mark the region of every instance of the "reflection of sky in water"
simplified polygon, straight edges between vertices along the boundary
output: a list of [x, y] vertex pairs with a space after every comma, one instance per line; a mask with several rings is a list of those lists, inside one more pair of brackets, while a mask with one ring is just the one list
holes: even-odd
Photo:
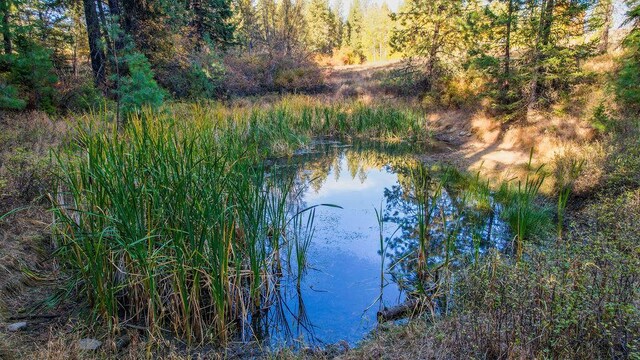
[[[302, 278], [299, 297], [296, 288], [295, 277], [284, 277], [280, 294], [284, 301], [278, 311], [269, 311], [270, 344], [292, 344], [292, 338], [319, 345], [335, 343], [343, 339], [354, 345], [376, 326], [376, 314], [382, 305], [390, 307], [403, 302], [405, 294], [394, 281], [400, 281], [406, 290], [412, 288], [411, 282], [415, 275], [415, 262], [418, 253], [416, 205], [407, 192], [407, 166], [415, 166], [407, 152], [396, 157], [390, 152], [353, 148], [337, 147], [333, 145], [322, 151], [311, 151], [294, 158], [294, 163], [283, 166], [296, 174], [295, 189], [289, 200], [292, 212], [323, 203], [342, 207], [319, 207], [315, 209], [314, 233], [307, 255], [309, 269]], [[504, 223], [495, 216], [466, 207], [458, 190], [446, 188], [439, 197], [433, 213], [448, 217], [446, 231], [435, 223], [430, 231], [429, 265], [443, 262], [446, 236], [453, 236], [455, 248], [451, 255], [457, 259], [472, 256], [475, 248], [481, 254], [493, 246], [504, 250], [509, 231]], [[383, 298], [380, 302], [381, 273], [380, 232], [375, 209], [383, 212], [386, 255], [385, 260]], [[285, 316], [286, 322], [271, 321]], [[498, 205], [491, 199], [491, 207], [498, 209]], [[397, 261], [399, 266], [390, 266]]]
[[366, 179], [363, 183], [358, 175], [353, 179], [348, 172], [346, 158], [342, 155], [339, 162], [340, 168], [339, 177], [335, 177], [336, 172], [333, 168], [322, 187], [317, 192], [310, 188], [305, 193], [302, 199], [308, 206], [321, 203], [338, 205], [344, 209], [322, 207], [316, 210], [314, 246], [318, 250], [329, 247], [333, 251], [337, 250], [344, 252], [348, 255], [355, 255], [363, 259], [375, 263], [379, 268], [379, 228], [376, 218], [375, 209], [380, 209], [384, 196], [384, 189], [397, 184], [397, 175], [382, 169], [369, 169], [366, 173]]
[[[333, 204], [343, 208], [317, 207], [314, 222], [315, 232], [309, 252], [309, 264], [311, 268], [304, 277], [301, 290], [307, 315], [314, 328], [314, 334], [319, 343], [334, 343], [340, 340], [346, 340], [354, 345], [376, 326], [376, 313], [379, 309], [380, 282], [379, 227], [376, 217], [375, 209], [380, 209], [385, 188], [397, 185], [397, 175], [384, 169], [374, 168], [365, 171], [366, 178], [358, 174], [352, 178], [344, 153], [342, 153], [317, 192], [312, 186], [307, 186], [300, 199], [306, 207], [318, 204]], [[384, 303], [389, 306], [398, 303], [401, 293], [393, 283], [384, 288]], [[291, 289], [288, 305], [293, 314], [299, 312], [295, 292]]]

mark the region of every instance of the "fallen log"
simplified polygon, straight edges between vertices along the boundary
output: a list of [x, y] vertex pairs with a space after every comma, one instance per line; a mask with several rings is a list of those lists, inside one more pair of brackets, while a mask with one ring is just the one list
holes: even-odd
[[385, 308], [377, 312], [377, 319], [379, 323], [383, 323], [389, 321], [396, 320], [407, 316], [417, 311], [421, 304], [420, 300], [417, 298], [413, 298], [407, 300], [403, 303], [393, 307], [389, 308]]

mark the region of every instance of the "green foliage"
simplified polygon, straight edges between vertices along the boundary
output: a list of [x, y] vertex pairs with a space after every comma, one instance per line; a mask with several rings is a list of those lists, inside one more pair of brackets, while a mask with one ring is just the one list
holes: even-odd
[[619, 62], [621, 62], [615, 83], [615, 92], [618, 100], [625, 104], [631, 111], [636, 112], [640, 111], [640, 20], [640, 2], [632, 0], [629, 3], [626, 22], [631, 24], [631, 30], [625, 38], [623, 43], [626, 53]]
[[158, 85], [154, 79], [154, 75], [150, 64], [145, 56], [140, 53], [134, 52], [124, 56], [123, 60], [127, 67], [128, 74], [117, 80], [119, 85], [117, 92], [119, 99], [119, 105], [124, 114], [128, 114], [139, 113], [143, 107], [158, 108], [163, 102], [165, 96], [164, 92]]
[[189, 91], [189, 97], [193, 99], [204, 98], [214, 98], [219, 97], [223, 90], [222, 87], [225, 74], [225, 69], [221, 63], [213, 62], [204, 67], [197, 63], [192, 64], [186, 77], [186, 81], [190, 84]]
[[599, 132], [604, 134], [613, 129], [615, 122], [612, 118], [607, 109], [603, 103], [602, 103], [594, 108], [593, 113], [590, 120], [593, 127]]
[[439, 66], [451, 66], [448, 60], [452, 60], [462, 45], [462, 3], [457, 1], [439, 0], [434, 1], [418, 0], [412, 0], [405, 3], [396, 16], [399, 26], [393, 33], [391, 39], [391, 44], [394, 50], [401, 52], [407, 56], [417, 56], [425, 58], [427, 75], [435, 79], [437, 76], [436, 71]]
[[[262, 167], [266, 156], [281, 154], [286, 147], [295, 148], [309, 141], [312, 135], [410, 138], [423, 132], [417, 115], [391, 108], [366, 106], [356, 103], [347, 108], [288, 99], [270, 108], [234, 109], [213, 106], [180, 108], [164, 112], [143, 111], [141, 115], [133, 114], [121, 132], [115, 131], [95, 117], [75, 130], [76, 139], [65, 152], [58, 154], [61, 169], [59, 193], [53, 196], [58, 254], [70, 275], [70, 286], [79, 289], [96, 313], [113, 327], [122, 319], [134, 317], [151, 325], [151, 332], [168, 327], [188, 340], [214, 339], [224, 341], [235, 331], [228, 324], [242, 319], [248, 313], [233, 311], [240, 306], [254, 312], [270, 301], [274, 269], [280, 268], [278, 248], [284, 243], [285, 227], [289, 246], [295, 247], [299, 275], [306, 264], [304, 253], [309, 245], [309, 237], [294, 238], [288, 230], [302, 229], [313, 220], [313, 212], [304, 220], [289, 221], [285, 204], [292, 181], [277, 181]], [[190, 115], [173, 118], [177, 112]]]
[[[9, 69], [7, 76], [8, 85], [3, 90], [3, 97], [5, 106], [9, 108], [24, 108], [22, 101], [26, 102], [26, 106], [45, 110], [51, 112], [55, 111], [58, 94], [54, 87], [57, 80], [51, 59], [51, 51], [32, 44], [25, 48], [19, 54], [4, 55], [4, 60], [7, 64]], [[24, 97], [27, 100], [19, 100]]]
[[362, 52], [368, 61], [376, 61], [385, 60], [389, 58], [393, 51], [390, 45], [392, 33], [395, 23], [391, 17], [392, 13], [386, 3], [382, 3], [382, 5], [372, 4], [365, 8], [363, 16], [362, 41]]
[[362, 42], [363, 28], [363, 19], [362, 6], [359, 0], [353, 0], [350, 7], [349, 12], [345, 26], [344, 43], [353, 50], [354, 53], [363, 55], [363, 46]]
[[542, 204], [537, 202], [540, 189], [546, 177], [542, 165], [531, 171], [533, 152], [533, 148], [531, 150], [527, 174], [524, 181], [518, 180], [516, 186], [508, 182], [503, 183], [497, 196], [498, 199], [505, 204], [501, 215], [509, 224], [512, 230], [515, 234], [514, 240], [516, 259], [520, 261], [524, 253], [525, 243], [532, 240], [535, 235], [540, 236], [549, 226], [551, 217], [548, 209]]
[[308, 45], [308, 50], [312, 52], [326, 54], [331, 54], [332, 50], [340, 45], [338, 35], [339, 35], [338, 26], [339, 19], [337, 19], [335, 14], [331, 10], [327, 0], [312, 0], [308, 5], [306, 16], [307, 27], [306, 42]]
[[283, 241], [278, 232], [284, 230], [286, 222], [284, 201], [288, 192], [287, 183], [274, 183], [255, 159], [256, 145], [239, 142], [234, 132], [219, 136], [214, 122], [157, 121], [151, 116], [145, 122], [134, 116], [125, 130], [125, 141], [109, 130], [104, 133], [78, 129], [85, 156], [79, 161], [67, 159], [61, 163], [63, 170], [61, 184], [78, 210], [69, 208], [64, 192], [56, 196], [55, 213], [59, 246], [58, 255], [72, 275], [70, 286], [79, 286], [94, 310], [113, 327], [122, 319], [134, 317], [151, 324], [151, 332], [169, 327], [189, 341], [209, 339], [225, 341], [234, 330], [227, 325], [233, 321], [243, 321], [246, 312], [233, 311], [239, 305], [256, 312], [272, 295], [266, 282], [270, 281], [278, 243]]
[[26, 101], [18, 97], [18, 91], [14, 86], [0, 83], [0, 109], [21, 110], [26, 107]]
[[85, 83], [73, 88], [68, 92], [62, 96], [65, 109], [74, 112], [79, 112], [97, 110], [104, 105], [106, 99], [104, 97], [100, 91], [91, 83]]
[[579, 160], [573, 157], [566, 159], [559, 159], [556, 162], [555, 176], [556, 184], [555, 183], [558, 198], [557, 209], [557, 229], [558, 239], [562, 239], [562, 234], [564, 225], [566, 208], [575, 182], [581, 174], [583, 170], [586, 161], [583, 159]]
[[616, 87], [615, 89], [617, 98], [632, 109], [636, 111], [640, 110], [640, 63], [634, 57], [630, 57], [623, 60], [615, 82]]

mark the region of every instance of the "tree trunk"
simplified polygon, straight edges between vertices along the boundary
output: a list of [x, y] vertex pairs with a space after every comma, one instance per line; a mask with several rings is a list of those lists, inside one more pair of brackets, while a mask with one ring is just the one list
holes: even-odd
[[544, 11], [542, 33], [542, 45], [545, 46], [549, 44], [554, 13], [555, 4], [555, 0], [547, 0], [546, 7], [542, 10]]
[[4, 49], [5, 54], [12, 54], [12, 47], [10, 27], [10, 5], [9, 0], [0, 0], [0, 10], [2, 13], [2, 33], [3, 37]]
[[412, 315], [412, 313], [419, 312], [421, 304], [420, 299], [416, 298], [408, 299], [403, 303], [398, 305], [391, 308], [386, 308], [381, 310], [377, 312], [377, 319], [379, 323], [383, 323], [389, 321], [395, 320]]
[[546, 47], [550, 41], [551, 30], [553, 22], [553, 13], [555, 5], [555, 0], [547, 0], [542, 2], [540, 17], [540, 25], [538, 37], [538, 41], [536, 41], [536, 46], [534, 60], [534, 68], [529, 105], [533, 105], [537, 100], [542, 86], [541, 75], [543, 70], [540, 64], [544, 58], [540, 47]]
[[429, 51], [429, 55], [427, 71], [428, 75], [430, 79], [430, 84], [432, 84], [434, 80], [433, 79], [434, 76], [433, 73], [434, 72], [437, 58], [437, 54], [439, 49], [439, 39], [440, 23], [439, 21], [435, 23], [435, 26], [432, 39], [432, 43]]
[[101, 33], [100, 24], [96, 8], [96, 0], [83, 0], [87, 30], [90, 53], [91, 65], [94, 77], [94, 82], [98, 88], [104, 88], [106, 82], [105, 79], [105, 55], [101, 45]]
[[598, 48], [599, 53], [606, 53], [608, 49], [609, 45], [609, 34], [612, 23], [613, 4], [611, 0], [600, 0], [605, 2], [604, 11], [603, 17], [604, 15], [602, 30], [599, 41]]
[[502, 94], [503, 100], [507, 98], [510, 85], [510, 53], [511, 31], [513, 16], [514, 9], [513, 2], [515, 0], [509, 0], [508, 7], [508, 12], [507, 16], [505, 45], [504, 52], [504, 67], [503, 74], [504, 80], [502, 88]]

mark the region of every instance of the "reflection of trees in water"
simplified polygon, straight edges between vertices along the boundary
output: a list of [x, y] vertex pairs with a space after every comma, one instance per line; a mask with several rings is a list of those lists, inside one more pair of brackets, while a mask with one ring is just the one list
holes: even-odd
[[[276, 185], [280, 182], [291, 183], [291, 190], [287, 196], [287, 214], [293, 214], [313, 204], [307, 204], [303, 196], [306, 189], [320, 190], [332, 172], [336, 180], [343, 176], [350, 176], [352, 180], [357, 178], [364, 184], [368, 173], [371, 169], [392, 171], [413, 162], [409, 148], [403, 148], [399, 151], [389, 148], [363, 146], [343, 147], [335, 146], [318, 146], [314, 151], [290, 159], [277, 161], [269, 169], [271, 183]], [[274, 278], [272, 297], [255, 313], [251, 317], [251, 326], [242, 331], [246, 336], [269, 341], [283, 341], [296, 346], [295, 339], [303, 336], [307, 342], [319, 341], [314, 334], [312, 320], [308, 316], [297, 279], [296, 271], [286, 271], [280, 276]], [[284, 252], [281, 257], [282, 269], [292, 269], [291, 258], [286, 252], [295, 251], [283, 243], [280, 245]], [[272, 196], [277, 197], [284, 195], [277, 190], [285, 187], [271, 186], [275, 189]], [[348, 174], [341, 172], [343, 159], [347, 166]]]
[[[386, 207], [384, 221], [396, 224], [398, 229], [394, 236], [386, 238], [388, 271], [393, 281], [406, 291], [413, 292], [438, 285], [438, 270], [450, 265], [455, 267], [465, 260], [473, 259], [495, 245], [491, 232], [498, 220], [495, 214], [496, 206], [491, 199], [488, 187], [478, 186], [476, 182], [464, 179], [449, 169], [444, 169], [434, 166], [418, 178], [409, 168], [399, 169], [399, 184], [385, 190]], [[428, 276], [420, 277], [420, 265], [426, 266], [425, 272]], [[425, 249], [421, 249], [421, 235], [425, 240], [424, 245]]]
[[[471, 181], [448, 169], [436, 166], [430, 167], [420, 164], [412, 155], [412, 149], [407, 147], [390, 148], [355, 145], [347, 148], [334, 145], [320, 145], [308, 153], [275, 163], [271, 171], [273, 177], [293, 182], [292, 190], [288, 195], [288, 209], [290, 215], [310, 205], [305, 202], [304, 193], [306, 189], [320, 190], [332, 173], [337, 179], [345, 175], [364, 183], [370, 170], [384, 170], [398, 174], [398, 184], [386, 189], [384, 193], [386, 204], [384, 211], [384, 222], [398, 225], [398, 231], [392, 236], [385, 239], [387, 273], [400, 288], [409, 292], [431, 288], [438, 283], [439, 270], [449, 268], [443, 264], [456, 266], [461, 262], [478, 255], [495, 244], [490, 238], [492, 226], [498, 221], [488, 188], [476, 181]], [[313, 325], [307, 315], [299, 287], [296, 292], [295, 278], [285, 274], [278, 285], [278, 290], [271, 306], [266, 305], [260, 316], [256, 316], [262, 326], [262, 333], [280, 340], [302, 335], [309, 341], [313, 341]], [[427, 222], [427, 231], [422, 233], [422, 238], [427, 240], [425, 249], [420, 248], [419, 211], [429, 213], [421, 219]], [[419, 270], [421, 260], [425, 263], [426, 269], [422, 274]], [[342, 164], [348, 169], [341, 169]]]
[[362, 184], [366, 181], [368, 172], [373, 169], [379, 169], [388, 168], [389, 170], [401, 167], [405, 167], [409, 164], [415, 163], [415, 159], [412, 153], [412, 148], [407, 145], [393, 145], [376, 143], [378, 144], [356, 144], [346, 147], [333, 144], [327, 145], [317, 145], [311, 151], [294, 157], [288, 161], [280, 164], [286, 167], [301, 179], [308, 183], [314, 191], [319, 191], [325, 183], [330, 173], [333, 172], [336, 180], [342, 176], [341, 161], [346, 160], [347, 168], [352, 179], [358, 178]]

